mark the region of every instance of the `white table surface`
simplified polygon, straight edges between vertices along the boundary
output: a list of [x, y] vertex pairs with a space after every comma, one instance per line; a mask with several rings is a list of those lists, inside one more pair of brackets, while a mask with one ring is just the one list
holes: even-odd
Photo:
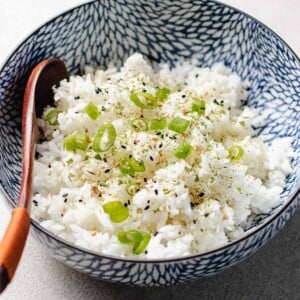
[[[78, 273], [53, 260], [33, 238], [29, 236], [21, 262], [13, 281], [1, 296], [0, 300], [24, 300], [41, 299], [45, 300], [68, 299], [139, 299], [143, 294], [144, 299], [173, 298], [179, 298], [181, 288], [177, 287], [158, 289], [150, 289], [130, 288], [101, 282]], [[77, 0], [0, 0], [0, 64], [2, 64], [15, 47], [30, 33], [36, 28], [54, 16], [67, 9], [89, 1]], [[299, 24], [300, 10], [300, 0], [222, 0], [228, 4], [241, 9], [265, 23], [283, 38], [299, 56], [300, 52], [300, 28]], [[4, 204], [4, 197], [0, 194], [0, 237], [2, 235], [9, 219], [10, 214]], [[199, 288], [194, 284], [190, 284], [181, 289], [190, 294], [189, 299], [200, 299], [200, 291], [203, 287]], [[216, 278], [211, 281], [206, 281], [212, 291], [205, 294], [214, 299], [219, 299], [217, 291], [213, 292], [218, 286], [214, 287], [213, 284], [219, 285]], [[287, 295], [293, 295], [293, 299], [300, 299], [300, 295], [295, 294], [296, 290], [285, 291], [288, 299], [292, 299]], [[238, 293], [237, 287], [236, 299], [242, 298], [243, 292]], [[250, 295], [243, 295], [244, 299], [252, 299]], [[244, 272], [240, 267], [239, 271]], [[298, 260], [299, 270], [300, 265]]]

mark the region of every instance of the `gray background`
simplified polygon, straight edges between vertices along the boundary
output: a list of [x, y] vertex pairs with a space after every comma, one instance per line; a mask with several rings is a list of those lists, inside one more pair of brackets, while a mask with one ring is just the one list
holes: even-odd
[[[118, 299], [139, 299], [143, 300], [170, 299], [222, 299], [236, 300], [249, 299], [253, 300], [268, 299], [300, 300], [300, 208], [283, 230], [272, 241], [253, 256], [241, 263], [216, 276], [199, 280], [190, 284], [159, 288], [143, 288], [122, 286], [114, 284], [102, 282], [79, 273], [63, 265], [50, 257], [47, 253], [30, 235], [22, 259], [14, 279], [5, 292], [0, 296], [0, 300], [72, 300], [99, 299], [103, 300]], [[86, 0], [14, 0], [10, 1], [0, 0], [0, 65], [17, 44], [36, 28], [55, 15], [75, 5], [86, 2]], [[298, 55], [300, 54], [300, 28], [299, 24], [300, 8], [300, 0], [222, 0], [224, 2], [242, 9], [265, 23], [287, 41]], [[4, 204], [3, 198], [0, 194], [0, 238], [3, 233], [9, 218], [9, 213]]]

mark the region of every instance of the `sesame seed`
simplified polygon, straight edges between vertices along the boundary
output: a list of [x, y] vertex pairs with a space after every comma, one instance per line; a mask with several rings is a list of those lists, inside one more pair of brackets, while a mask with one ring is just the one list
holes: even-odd
[[150, 202], [150, 200], [147, 200], [148, 205]]
[[195, 78], [198, 78], [199, 76], [199, 74], [197, 74], [196, 73]]
[[95, 89], [95, 93], [98, 94], [102, 91], [99, 87], [96, 87]]
[[102, 111], [105, 111], [105, 107], [103, 105], [101, 108]]
[[129, 206], [131, 202], [130, 201], [129, 199], [127, 202]]
[[81, 202], [84, 200], [80, 199], [77, 201], [81, 203]]
[[157, 196], [158, 194], [158, 190], [156, 188], [154, 191]]
[[194, 218], [193, 223], [194, 224], [196, 224], [196, 220]]
[[209, 213], [207, 213], [203, 216], [208, 217], [209, 215]]
[[143, 252], [146, 254], [149, 252], [146, 250]]
[[65, 216], [63, 215], [65, 214], [61, 214], [61, 217]]
[[155, 231], [154, 236], [157, 236], [158, 234], [158, 232], [156, 232]]
[[162, 148], [163, 147], [163, 143], [160, 143], [159, 148]]
[[146, 184], [147, 182], [147, 178], [144, 177], [143, 179]]
[[107, 169], [103, 172], [105, 173], [109, 173], [110, 171], [110, 169]]
[[128, 205], [128, 203], [124, 203], [124, 206], [127, 207]]
[[103, 158], [103, 160], [106, 164], [107, 163], [107, 159], [105, 158]]
[[156, 135], [159, 135], [157, 136], [161, 135], [161, 132], [157, 132]]
[[66, 193], [61, 196], [65, 198], [68, 196], [68, 193]]
[[185, 98], [187, 96], [184, 94], [180, 97]]
[[126, 146], [125, 145], [121, 145], [121, 148], [126, 149]]
[[38, 206], [38, 201], [36, 200], [34, 200], [32, 201], [35, 206]]
[[153, 161], [154, 161], [153, 157], [151, 156], [150, 155], [150, 160]]
[[205, 194], [206, 193], [203, 192], [199, 193], [199, 197], [203, 197]]
[[148, 204], [144, 209], [144, 210], [148, 210], [150, 207]]
[[68, 200], [66, 197], [64, 200], [64, 202], [65, 204]]
[[80, 96], [75, 96], [74, 98], [75, 100], [79, 100], [80, 98]]
[[132, 158], [132, 155], [130, 153], [129, 158]]

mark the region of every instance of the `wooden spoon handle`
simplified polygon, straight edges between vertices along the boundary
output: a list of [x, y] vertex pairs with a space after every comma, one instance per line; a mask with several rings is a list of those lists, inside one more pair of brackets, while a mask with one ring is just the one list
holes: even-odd
[[12, 211], [11, 219], [0, 245], [0, 292], [2, 292], [12, 279], [22, 254], [23, 250], [27, 237], [30, 226], [30, 219], [28, 211], [26, 208], [18, 207]]

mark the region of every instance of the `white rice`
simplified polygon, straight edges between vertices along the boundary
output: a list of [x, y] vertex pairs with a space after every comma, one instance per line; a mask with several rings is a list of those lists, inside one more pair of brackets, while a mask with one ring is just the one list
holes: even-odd
[[[156, 70], [138, 53], [129, 57], [120, 71], [112, 67], [105, 71], [88, 68], [85, 76], [72, 76], [69, 81], [63, 80], [55, 90], [55, 104], [60, 113], [58, 117], [59, 125], [51, 126], [44, 120], [51, 107], [46, 108], [42, 119], [38, 122], [47, 140], [37, 145], [38, 158], [35, 162], [32, 216], [43, 226], [57, 235], [75, 244], [97, 252], [121, 257], [154, 258], [178, 257], [212, 250], [244, 235], [247, 222], [254, 214], [264, 213], [281, 203], [280, 195], [285, 184], [286, 177], [291, 171], [291, 141], [287, 139], [276, 140], [270, 145], [264, 142], [263, 137], [253, 137], [252, 125], [262, 124], [263, 120], [253, 109], [242, 105], [247, 96], [245, 86], [239, 77], [221, 64], [217, 64], [210, 68], [200, 68], [189, 62], [181, 62], [172, 70], [165, 63]], [[88, 132], [91, 144], [97, 129], [104, 124], [113, 124], [118, 134], [113, 146], [97, 158], [94, 150], [67, 152], [63, 146], [65, 137], [77, 131]], [[148, 123], [151, 119], [164, 117], [169, 121], [177, 116], [192, 121], [190, 126], [182, 135], [167, 129], [155, 131], [136, 132], [130, 125], [131, 120], [142, 115]], [[157, 87], [168, 87], [172, 92], [160, 108], [143, 110], [130, 101], [130, 93], [144, 91], [155, 95]], [[117, 236], [119, 232], [132, 229], [150, 233], [151, 239], [146, 249], [139, 256], [132, 253], [132, 245], [121, 244]], [[109, 215], [103, 211], [103, 204], [115, 200], [128, 204], [129, 216], [125, 221], [118, 223], [112, 222]], [[145, 164], [145, 171], [137, 174], [132, 178], [121, 173], [118, 167], [119, 160], [130, 155]], [[174, 157], [174, 150], [185, 139], [195, 150], [185, 160]], [[232, 163], [228, 157], [228, 149], [235, 144], [242, 147], [244, 154], [238, 162]], [[101, 110], [101, 114], [94, 122], [83, 109], [91, 101]], [[205, 116], [190, 111], [195, 98], [205, 100]], [[133, 196], [127, 194], [124, 187], [132, 180], [140, 185], [140, 191]]]

